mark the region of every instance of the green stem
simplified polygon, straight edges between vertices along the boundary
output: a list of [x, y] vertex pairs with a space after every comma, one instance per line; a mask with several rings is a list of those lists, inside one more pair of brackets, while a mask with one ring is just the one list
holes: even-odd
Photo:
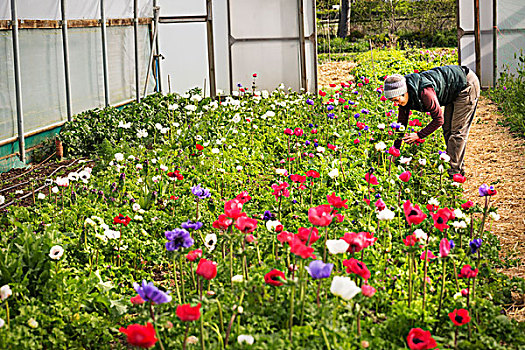
[[443, 258], [442, 265], [443, 265], [442, 270], [442, 281], [441, 288], [439, 305], [438, 310], [437, 319], [439, 320], [442, 307], [443, 298], [445, 286], [446, 274], [445, 276], [446, 270], [446, 262], [445, 258]]
[[173, 261], [173, 266], [174, 280], [176, 288], [176, 291], [178, 299], [179, 304], [181, 304], [181, 296], [180, 292], [179, 287], [177, 276], [176, 260], [176, 256], [174, 256]]
[[156, 333], [156, 335], [159, 341], [159, 344], [162, 350], [164, 350], [164, 347], [160, 336], [160, 332], [158, 330], [157, 324], [155, 318], [152, 301], [149, 303], [150, 309], [150, 315], [153, 321], [154, 326]]
[[179, 254], [179, 265], [181, 284], [181, 289], [182, 303], [185, 303], [185, 286], [183, 272], [183, 255], [181, 254]]
[[293, 282], [290, 294], [290, 306], [289, 325], [289, 338], [290, 342], [292, 342], [292, 338], [293, 318], [294, 307], [295, 287], [295, 282]]
[[408, 306], [410, 309], [411, 305], [413, 288], [413, 273], [412, 269], [413, 263], [413, 253], [409, 253], [409, 291]]
[[8, 301], [6, 299], [6, 311], [7, 325], [9, 329], [10, 320], [9, 311]]

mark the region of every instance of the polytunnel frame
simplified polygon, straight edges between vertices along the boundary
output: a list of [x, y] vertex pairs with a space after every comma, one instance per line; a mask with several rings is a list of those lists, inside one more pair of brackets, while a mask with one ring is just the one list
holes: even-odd
[[[65, 124], [63, 120], [34, 130], [27, 134], [24, 133], [24, 120], [22, 88], [20, 67], [19, 30], [19, 21], [16, 4], [16, 0], [10, 0], [11, 14], [11, 20], [7, 22], [11, 27], [13, 39], [13, 64], [15, 83], [15, 96], [17, 120], [17, 130], [18, 136], [8, 138], [4, 140], [0, 140], [0, 147], [18, 140], [19, 146], [19, 157], [21, 162], [26, 163], [26, 155], [25, 138], [59, 127]], [[62, 31], [63, 61], [64, 59], [64, 80], [66, 95], [67, 121], [72, 121], [72, 109], [69, 58], [68, 21], [66, 15], [66, 0], [60, 0], [60, 4], [61, 20], [57, 21]], [[103, 73], [105, 103], [106, 107], [110, 105], [107, 51], [106, 28], [107, 20], [105, 16], [104, 0], [99, 0], [100, 6], [100, 19], [98, 19], [101, 29], [101, 34]], [[139, 64], [138, 31], [139, 20], [138, 15], [138, 0], [133, 0], [134, 53], [135, 57], [135, 65], [136, 101], [140, 103], [140, 79]], [[150, 48], [153, 52], [154, 43], [158, 54], [158, 43], [153, 39], [150, 43]], [[154, 13], [157, 8], [155, 6], [156, 0], [154, 0]], [[150, 65], [146, 74], [149, 75]], [[145, 94], [147, 87], [147, 81], [146, 79]], [[211, 3], [212, 0], [206, 0]]]
[[305, 23], [304, 18], [304, 4], [303, 0], [297, 0], [298, 10], [298, 21], [299, 33], [298, 37], [277, 37], [273, 38], [261, 37], [243, 38], [241, 39], [233, 37], [231, 29], [231, 7], [230, 0], [227, 0], [227, 12], [228, 44], [229, 78], [229, 82], [230, 92], [233, 92], [233, 75], [232, 48], [235, 43], [240, 42], [260, 42], [283, 41], [299, 41], [300, 72], [301, 88], [308, 92], [306, 63], [306, 39], [310, 40], [314, 47], [313, 53], [314, 53], [315, 68], [313, 72], [315, 83], [315, 91], [318, 91], [317, 70], [317, 39], [316, 16], [316, 1], [312, 0], [313, 12], [313, 31], [311, 35], [306, 38], [304, 32]]
[[[492, 10], [489, 16], [485, 16], [485, 21], [480, 22], [481, 15], [480, 6], [480, 0], [456, 0], [457, 38], [458, 58], [458, 62], [461, 66], [463, 59], [467, 60], [473, 56], [469, 56], [462, 53], [462, 47], [461, 38], [474, 40], [474, 63], [476, 74], [482, 83], [487, 80], [491, 82], [492, 86], [496, 85], [501, 67], [498, 66], [500, 62], [505, 62], [505, 55], [502, 48], [499, 44], [498, 33], [504, 37], [505, 34], [521, 33], [525, 34], [525, 28], [501, 28], [498, 26], [500, 19], [498, 16], [498, 7], [501, 6], [500, 0], [481, 0], [481, 7], [486, 6]], [[484, 71], [483, 67], [482, 58], [486, 52], [482, 47], [482, 35], [491, 36], [492, 43], [491, 48], [492, 52], [488, 51], [491, 60], [485, 68], [489, 67], [493, 70], [490, 78], [490, 71]], [[473, 3], [473, 12], [474, 25], [471, 31], [462, 29], [462, 8], [471, 6]], [[481, 85], [484, 89], [490, 87], [490, 84]], [[489, 79], [484, 79], [486, 73], [489, 75]], [[480, 28], [485, 27], [485, 29]]]

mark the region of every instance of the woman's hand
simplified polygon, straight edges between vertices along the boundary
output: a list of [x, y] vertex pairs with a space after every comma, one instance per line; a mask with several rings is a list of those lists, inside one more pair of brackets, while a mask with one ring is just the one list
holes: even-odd
[[410, 144], [414, 143], [415, 141], [419, 139], [419, 135], [418, 137], [417, 133], [409, 133], [411, 134], [406, 134], [402, 139], [405, 143]]

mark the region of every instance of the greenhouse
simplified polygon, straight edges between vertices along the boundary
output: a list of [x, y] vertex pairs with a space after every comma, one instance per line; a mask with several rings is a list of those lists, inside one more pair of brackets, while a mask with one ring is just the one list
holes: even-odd
[[525, 196], [525, 118], [523, 100], [525, 96], [525, 5], [516, 0], [371, 0], [1, 0], [0, 11], [0, 349], [522, 349], [525, 345]]

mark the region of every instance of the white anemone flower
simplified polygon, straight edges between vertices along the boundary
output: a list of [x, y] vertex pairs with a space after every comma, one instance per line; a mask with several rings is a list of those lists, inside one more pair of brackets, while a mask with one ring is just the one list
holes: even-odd
[[500, 219], [500, 215], [495, 212], [490, 212], [489, 215], [494, 221], [499, 221]]
[[331, 254], [341, 254], [345, 253], [348, 249], [349, 247], [349, 243], [341, 239], [337, 239], [339, 240], [327, 240], [326, 244], [328, 249]]
[[395, 213], [387, 208], [385, 208], [377, 214], [377, 219], [383, 221], [390, 220], [394, 219], [395, 215]]
[[427, 159], [422, 158], [421, 157], [418, 161], [420, 165], [425, 166], [427, 161], [425, 160]]
[[54, 245], [56, 246], [51, 247], [49, 255], [51, 259], [56, 260], [58, 260], [63, 256], [64, 252], [64, 248], [58, 245]]
[[237, 337], [237, 342], [240, 344], [247, 343], [245, 344], [252, 345], [254, 342], [254, 337], [250, 335], [246, 335], [242, 334]]
[[428, 237], [426, 233], [422, 230], [420, 229], [416, 229], [414, 232], [414, 234], [418, 240], [422, 241], [426, 241]]
[[337, 178], [339, 175], [339, 170], [336, 168], [335, 168], [331, 170], [328, 174], [329, 177], [333, 179]]
[[137, 138], [146, 138], [148, 135], [148, 133], [146, 129], [139, 129], [137, 132]]
[[268, 220], [266, 223], [266, 227], [269, 232], [275, 232], [277, 226], [281, 225], [280, 221], [276, 220]]
[[244, 280], [243, 275], [236, 275], [232, 277], [232, 282], [235, 283], [242, 283]]
[[441, 153], [440, 158], [443, 162], [448, 162], [450, 161], [450, 157], [449, 155], [445, 153]]
[[412, 157], [401, 157], [399, 161], [402, 164], [409, 165], [409, 164], [412, 159]]
[[361, 290], [352, 279], [348, 277], [334, 276], [331, 286], [330, 290], [334, 295], [339, 296], [345, 300], [350, 300], [362, 291]]
[[134, 203], [132, 206], [132, 210], [136, 212], [141, 209], [141, 207], [139, 203]]
[[70, 172], [67, 176], [68, 180], [73, 182], [78, 181], [80, 177], [79, 174], [80, 173], [74, 172]]
[[10, 296], [12, 295], [12, 291], [9, 285], [5, 285], [1, 287], [0, 288], [0, 298], [2, 301], [6, 299]]
[[46, 198], [46, 195], [43, 193], [39, 193], [37, 197], [39, 200], [42, 200]]
[[209, 252], [211, 252], [215, 249], [217, 242], [217, 238], [216, 234], [212, 233], [213, 234], [207, 234], [205, 238], [205, 245]]
[[0, 196], [0, 205], [4, 204], [5, 202], [5, 197], [1, 195]]
[[386, 149], [387, 147], [387, 145], [383, 142], [381, 141], [376, 144], [375, 145], [375, 149], [378, 151], [382, 151]]

